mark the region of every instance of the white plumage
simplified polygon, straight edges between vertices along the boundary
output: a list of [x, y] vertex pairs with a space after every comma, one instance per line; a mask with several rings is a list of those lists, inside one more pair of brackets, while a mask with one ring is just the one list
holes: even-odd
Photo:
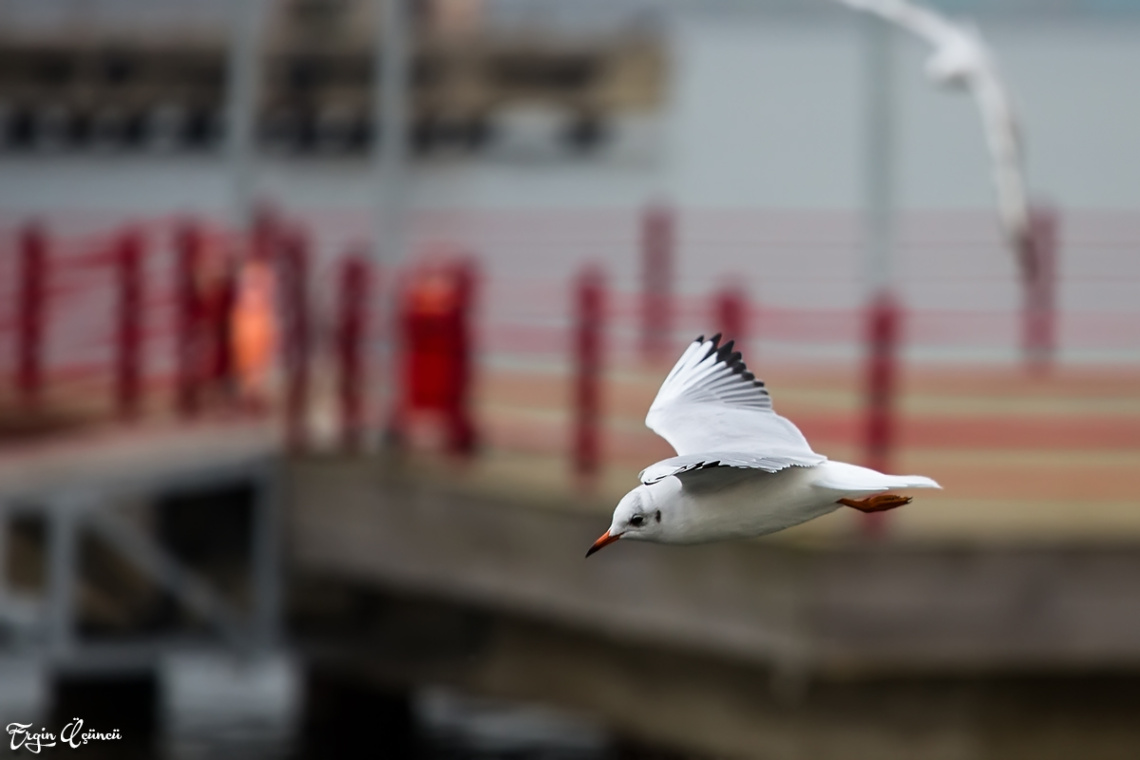
[[940, 487], [925, 476], [891, 476], [864, 467], [832, 461], [813, 451], [795, 424], [774, 412], [771, 397], [763, 382], [748, 371], [732, 341], [720, 346], [720, 335], [707, 340], [702, 337], [690, 345], [667, 376], [649, 410], [645, 423], [669, 442], [679, 455], [651, 465], [640, 473], [641, 483], [617, 504], [609, 530], [593, 545], [586, 556], [621, 537], [665, 543], [693, 543], [768, 534], [828, 513], [844, 504], [872, 512], [906, 504], [910, 499], [881, 493], [895, 489]]
[[[953, 22], [932, 10], [904, 0], [836, 0], [850, 8], [874, 14], [915, 34], [931, 45], [934, 50], [926, 64], [927, 76], [942, 86], [965, 88], [972, 94], [981, 117], [984, 134], [991, 160], [1000, 220], [1015, 255], [1024, 255], [1029, 232], [1029, 206], [1024, 176], [1022, 140], [1010, 97], [1000, 77], [994, 60], [977, 29], [970, 24]], [[1022, 267], [1029, 267], [1032, 262], [1021, 260]]]

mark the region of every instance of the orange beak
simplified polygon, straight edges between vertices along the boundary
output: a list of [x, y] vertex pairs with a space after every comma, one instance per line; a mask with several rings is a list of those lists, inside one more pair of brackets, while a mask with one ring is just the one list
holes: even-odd
[[588, 557], [602, 548], [620, 539], [622, 534], [610, 534], [608, 531], [598, 538], [587, 552], [585, 556]]

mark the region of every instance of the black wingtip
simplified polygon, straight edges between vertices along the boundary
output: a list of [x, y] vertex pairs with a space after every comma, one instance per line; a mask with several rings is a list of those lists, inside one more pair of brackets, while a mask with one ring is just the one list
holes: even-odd
[[702, 361], [707, 359], [715, 355], [719, 355], [719, 349], [718, 345], [721, 337], [721, 333], [717, 333], [709, 339], [711, 345], [702, 359]]
[[[731, 339], [721, 345], [724, 334], [719, 332], [706, 339], [703, 334], [695, 340], [701, 348], [702, 354], [693, 357], [696, 361], [683, 367], [678, 363], [677, 373], [669, 376], [665, 382], [675, 382], [680, 377], [684, 383], [692, 383], [701, 391], [695, 397], [706, 399], [710, 396], [729, 404], [756, 409], [771, 409], [771, 401], [764, 382], [749, 370], [744, 360], [742, 351], [736, 349], [736, 339]], [[686, 376], [684, 372], [697, 366], [701, 368], [699, 377]], [[735, 378], [735, 382], [725, 382], [729, 378]]]

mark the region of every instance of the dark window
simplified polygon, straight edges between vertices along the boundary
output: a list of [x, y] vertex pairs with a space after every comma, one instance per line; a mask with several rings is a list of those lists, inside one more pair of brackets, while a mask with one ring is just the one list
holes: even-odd
[[28, 63], [32, 80], [37, 84], [47, 86], [59, 86], [67, 84], [74, 78], [76, 69], [74, 60], [65, 53], [44, 53], [32, 56]]
[[596, 59], [582, 56], [547, 57], [529, 56], [501, 56], [491, 62], [491, 75], [494, 81], [501, 86], [509, 87], [543, 89], [566, 91], [580, 90], [590, 85], [597, 77], [599, 66]]
[[129, 84], [136, 78], [139, 66], [135, 60], [125, 54], [111, 53], [102, 60], [102, 71], [104, 81], [113, 86], [123, 86]]

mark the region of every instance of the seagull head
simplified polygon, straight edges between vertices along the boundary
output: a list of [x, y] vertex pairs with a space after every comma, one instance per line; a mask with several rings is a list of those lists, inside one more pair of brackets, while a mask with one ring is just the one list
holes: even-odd
[[973, 28], [963, 26], [941, 43], [927, 60], [925, 66], [927, 76], [938, 85], [953, 88], [963, 88], [983, 74], [989, 66], [986, 49], [980, 37]]
[[663, 513], [661, 507], [654, 498], [649, 486], [639, 485], [620, 500], [614, 511], [611, 526], [590, 548], [586, 553], [587, 557], [607, 545], [620, 539], [645, 540], [650, 541], [659, 540], [663, 529]]

